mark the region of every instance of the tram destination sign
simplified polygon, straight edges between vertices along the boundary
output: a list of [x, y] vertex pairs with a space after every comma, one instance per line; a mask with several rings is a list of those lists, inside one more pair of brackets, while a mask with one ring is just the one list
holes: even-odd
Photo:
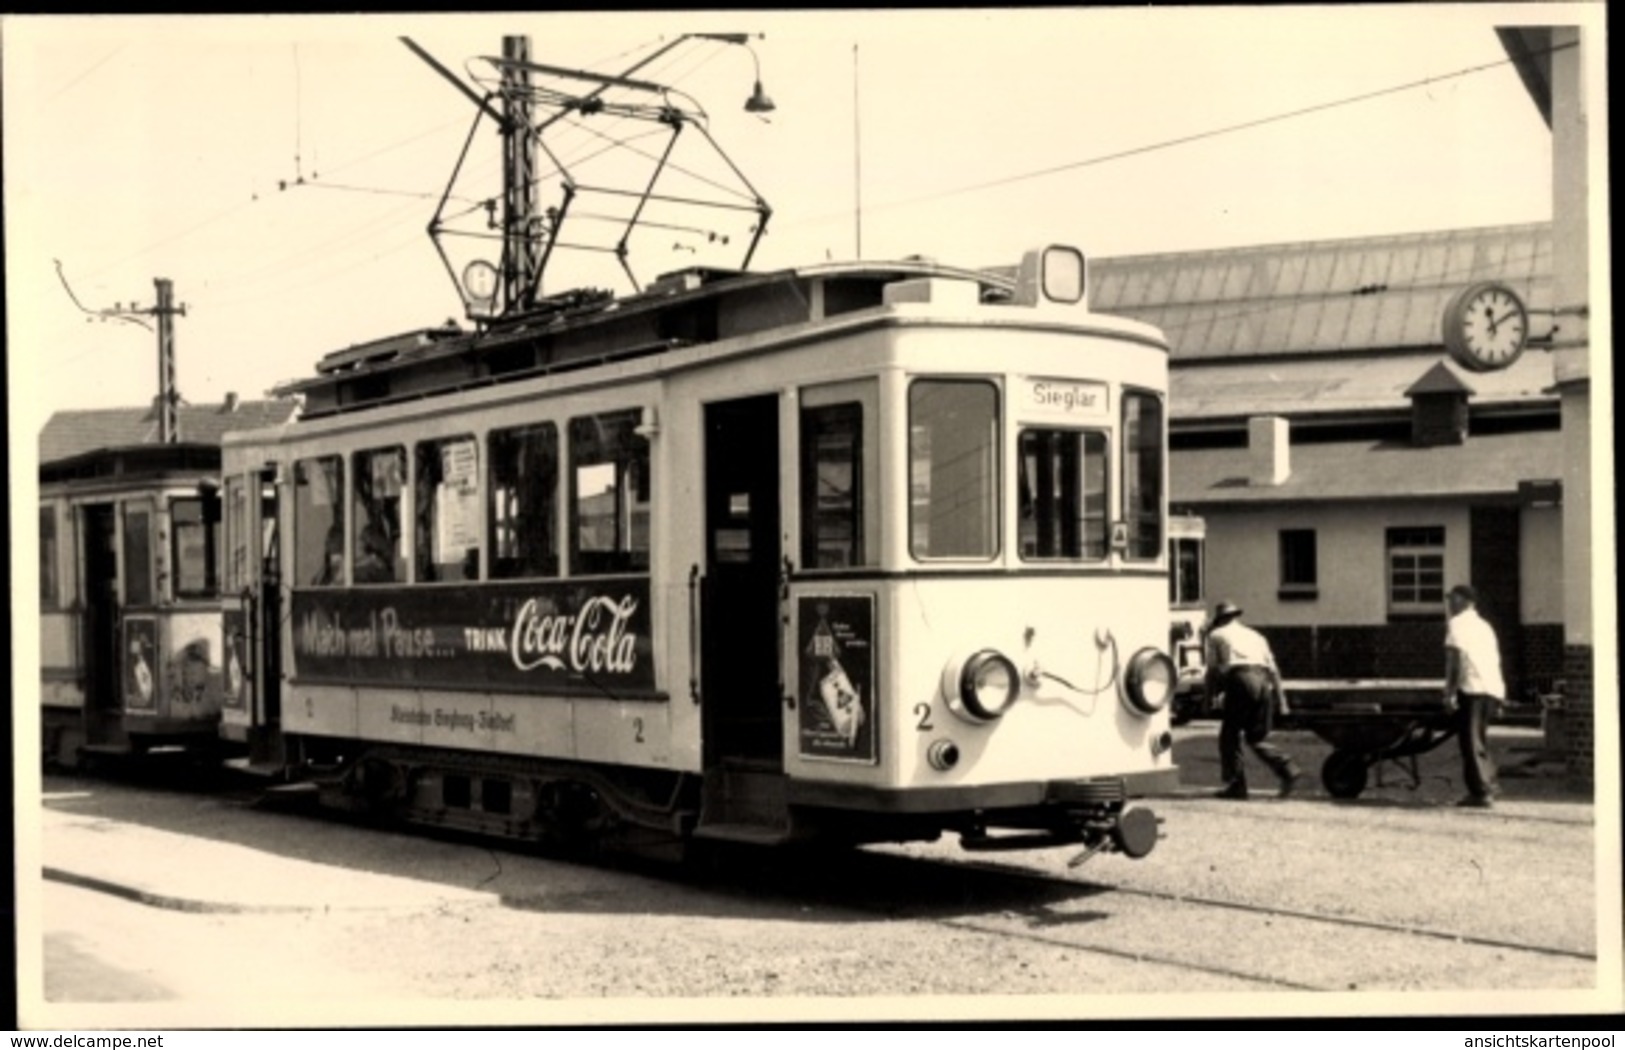
[[1074, 419], [1105, 419], [1110, 413], [1110, 389], [1106, 383], [1072, 379], [1029, 377], [1020, 385], [1017, 409], [1022, 418], [1062, 421]]
[[298, 590], [293, 593], [291, 624], [296, 674], [306, 680], [408, 684], [415, 687], [559, 693], [614, 698], [651, 699], [655, 686], [647, 578], [477, 584], [457, 587], [385, 587], [348, 590]]

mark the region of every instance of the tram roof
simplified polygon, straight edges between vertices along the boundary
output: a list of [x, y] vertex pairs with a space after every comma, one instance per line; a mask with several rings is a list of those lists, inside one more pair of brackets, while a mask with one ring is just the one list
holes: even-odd
[[221, 461], [221, 448], [218, 442], [173, 442], [169, 443], [150, 443], [95, 449], [41, 463], [39, 477], [41, 484], [117, 479], [155, 478], [170, 474], [201, 472], [218, 473]]
[[[544, 373], [648, 355], [810, 319], [803, 284], [819, 280], [840, 293], [826, 301], [826, 315], [882, 304], [884, 285], [913, 277], [949, 278], [976, 282], [985, 301], [1008, 299], [1015, 280], [997, 273], [942, 265], [924, 257], [891, 261], [834, 262], [758, 273], [696, 267], [665, 274], [639, 293], [619, 298], [597, 289], [573, 290], [545, 298], [535, 309], [490, 321], [472, 332], [451, 324], [402, 333], [336, 350], [317, 362], [316, 376], [279, 385], [272, 393], [304, 396], [306, 418], [412, 397], [433, 395]], [[731, 300], [743, 304], [753, 295], [758, 297], [733, 320], [734, 330], [724, 331], [716, 311]], [[394, 379], [408, 376], [397, 388]]]

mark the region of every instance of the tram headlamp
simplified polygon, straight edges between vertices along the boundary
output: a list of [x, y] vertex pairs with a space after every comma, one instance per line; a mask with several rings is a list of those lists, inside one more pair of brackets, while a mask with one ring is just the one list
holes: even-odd
[[1016, 666], [1009, 658], [995, 650], [983, 649], [966, 658], [960, 667], [950, 708], [972, 722], [990, 722], [999, 719], [1020, 695], [1020, 678]]
[[1137, 651], [1129, 661], [1125, 682], [1126, 697], [1133, 710], [1144, 715], [1156, 714], [1166, 707], [1173, 694], [1178, 675], [1171, 659], [1164, 652], [1148, 647]]

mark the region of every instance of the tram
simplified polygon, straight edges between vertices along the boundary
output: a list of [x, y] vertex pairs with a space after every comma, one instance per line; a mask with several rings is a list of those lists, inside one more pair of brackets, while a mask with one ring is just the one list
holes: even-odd
[[335, 352], [287, 390], [304, 398], [298, 421], [225, 438], [223, 472], [224, 632], [232, 674], [221, 731], [249, 748], [248, 764], [309, 786], [324, 798], [417, 822], [526, 838], [863, 842], [957, 835], [970, 850], [1066, 845], [1145, 856], [1158, 838], [1157, 817], [1134, 800], [1178, 785], [1171, 754], [1166, 493], [1167, 343], [1154, 327], [1089, 311], [1083, 254], [1056, 245], [1027, 254], [1014, 279], [922, 261], [833, 264], [763, 273], [679, 270], [632, 297], [569, 297], [472, 332], [427, 329]]
[[214, 444], [169, 443], [106, 448], [43, 464], [39, 472], [40, 604], [43, 748], [46, 761], [70, 769], [98, 756], [142, 754], [158, 748], [182, 748], [204, 757], [217, 752], [224, 670], [216, 562], [219, 513], [216, 492], [221, 452]]

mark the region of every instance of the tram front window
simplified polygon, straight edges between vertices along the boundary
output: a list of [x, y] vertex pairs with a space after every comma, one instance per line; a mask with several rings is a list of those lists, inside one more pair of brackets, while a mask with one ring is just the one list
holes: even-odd
[[210, 520], [202, 499], [186, 498], [171, 501], [171, 515], [175, 593], [177, 597], [211, 597], [217, 592], [217, 582], [215, 577], [218, 522]]
[[1162, 527], [1164, 423], [1162, 402], [1157, 395], [1143, 392], [1126, 392], [1123, 399], [1124, 463], [1124, 509], [1129, 531], [1127, 557], [1139, 560], [1156, 559], [1163, 554], [1163, 531]]
[[992, 383], [975, 380], [918, 380], [909, 389], [909, 481], [911, 550], [918, 559], [964, 558], [987, 559], [997, 556], [999, 544], [998, 527], [998, 391]]
[[1061, 558], [1099, 560], [1106, 556], [1108, 539], [1106, 503], [1106, 437], [1103, 433], [1046, 429], [1026, 429], [1020, 435], [1020, 553], [1025, 560]]

